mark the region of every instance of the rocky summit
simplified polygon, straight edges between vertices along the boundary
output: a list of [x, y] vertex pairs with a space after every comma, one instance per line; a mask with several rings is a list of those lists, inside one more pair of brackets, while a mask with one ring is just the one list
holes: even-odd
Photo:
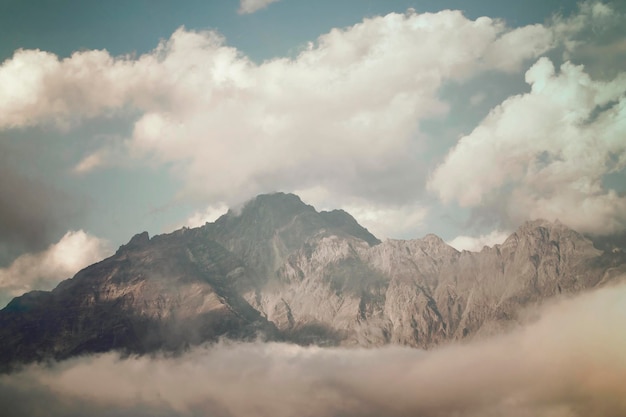
[[65, 358], [87, 353], [115, 350], [126, 353], [175, 352], [223, 337], [245, 341], [260, 338], [306, 344], [377, 346], [391, 343], [427, 348], [454, 340], [474, 338], [499, 332], [525, 319], [530, 308], [558, 295], [571, 294], [610, 283], [626, 271], [626, 256], [622, 249], [601, 247], [565, 225], [539, 220], [525, 223], [502, 244], [478, 252], [458, 251], [433, 234], [414, 240], [389, 240], [381, 242], [345, 211], [318, 212], [293, 194], [260, 195], [237, 211], [230, 211], [213, 223], [150, 238], [146, 232], [136, 235], [112, 256], [86, 268], [48, 292], [34, 291], [14, 299], [0, 312], [0, 362], [5, 370], [19, 363]]

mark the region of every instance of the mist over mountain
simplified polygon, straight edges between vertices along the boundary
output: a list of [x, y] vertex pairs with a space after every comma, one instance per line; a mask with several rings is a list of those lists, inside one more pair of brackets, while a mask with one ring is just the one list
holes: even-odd
[[269, 340], [328, 346], [378, 346], [394, 344], [423, 348], [498, 334], [530, 319], [527, 312], [550, 298], [577, 293], [612, 282], [626, 271], [626, 254], [617, 248], [601, 250], [588, 238], [562, 224], [539, 220], [525, 223], [502, 244], [478, 252], [458, 251], [433, 234], [414, 240], [379, 240], [343, 211], [318, 212], [292, 194], [259, 195], [236, 212], [231, 210], [213, 223], [150, 238], [146, 232], [136, 235], [112, 256], [86, 268], [48, 292], [34, 291], [14, 299], [0, 312], [0, 359], [5, 370], [13, 364], [66, 358], [87, 353], [119, 351], [125, 354], [142, 354], [159, 351], [182, 352], [196, 345], [225, 337], [234, 340]]

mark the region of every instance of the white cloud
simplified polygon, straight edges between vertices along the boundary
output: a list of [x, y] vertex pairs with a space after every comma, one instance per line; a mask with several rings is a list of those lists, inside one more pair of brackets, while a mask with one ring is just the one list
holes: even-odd
[[[333, 29], [293, 59], [283, 58], [255, 64], [229, 46], [215, 32], [192, 32], [181, 28], [151, 53], [136, 58], [129, 56], [113, 58], [105, 51], [78, 52], [63, 60], [43, 51], [21, 50], [0, 66], [0, 90], [10, 92], [0, 97], [0, 126], [5, 128], [51, 123], [67, 128], [84, 118], [134, 109], [140, 113], [128, 145], [134, 156], [148, 156], [169, 166], [187, 182], [185, 192], [205, 196], [208, 200], [235, 203], [263, 191], [324, 186], [338, 196], [356, 188], [360, 197], [383, 199], [378, 194], [400, 171], [403, 183], [394, 185], [399, 189], [416, 186], [412, 171], [416, 165], [420, 121], [447, 113], [448, 107], [438, 96], [439, 87], [448, 80], [463, 80], [486, 69], [511, 71], [550, 47], [552, 35], [548, 29], [537, 26], [509, 29], [503, 22], [484, 18], [473, 21], [452, 10], [431, 14], [410, 12], [371, 18], [346, 29]], [[79, 171], [94, 167], [100, 160], [98, 153], [76, 165]], [[395, 200], [407, 199], [405, 192], [395, 193]]]
[[345, 30], [334, 30], [320, 38], [317, 45], [303, 52], [295, 59], [278, 59], [256, 66], [226, 47], [213, 45], [203, 50], [196, 47], [203, 35], [178, 31], [167, 44], [164, 64], [186, 74], [190, 68], [213, 68], [189, 85], [178, 86], [176, 94], [186, 98], [183, 105], [162, 110], [147, 112], [135, 125], [132, 144], [135, 151], [153, 154], [163, 162], [184, 163], [182, 170], [191, 194], [206, 194], [213, 200], [232, 199], [233, 190], [238, 190], [240, 200], [262, 191], [321, 185], [338, 192], [354, 189], [354, 183], [375, 183], [386, 180], [394, 166], [412, 164], [412, 142], [420, 120], [445, 113], [448, 107], [437, 97], [438, 88], [447, 79], [468, 77], [486, 65], [479, 58], [499, 39], [509, 35], [499, 22], [473, 22], [454, 12], [442, 12], [434, 15], [389, 15], [368, 20]]
[[15, 52], [12, 58], [4, 61], [0, 67], [0, 88], [3, 92], [0, 102], [0, 128], [20, 127], [49, 122], [66, 129], [78, 120], [87, 117], [93, 117], [123, 106], [131, 94], [132, 84], [142, 77], [140, 68], [133, 72], [133, 64], [130, 58], [112, 58], [106, 51], [94, 50], [74, 53], [71, 57], [61, 60], [56, 55], [38, 50], [19, 50]]
[[605, 3], [590, 0], [579, 3], [579, 13], [570, 16], [554, 15], [549, 24], [556, 38], [562, 40], [560, 49], [564, 60], [570, 60], [579, 64], [584, 64], [588, 73], [597, 79], [610, 79], [626, 67], [626, 36], [625, 27], [626, 15], [623, 7], [617, 6], [618, 2], [612, 1]]
[[272, 3], [279, 1], [280, 0], [241, 0], [239, 9], [237, 13], [244, 14], [250, 14], [267, 7]]
[[81, 269], [104, 258], [112, 252], [107, 242], [80, 230], [67, 232], [58, 242], [49, 246], [45, 251], [35, 254], [24, 254], [17, 258], [7, 268], [0, 268], [0, 304], [4, 304], [11, 298], [32, 290], [49, 290], [61, 281], [71, 277]]
[[613, 27], [623, 25], [623, 14], [616, 10], [611, 5], [598, 1], [594, 1], [589, 0], [580, 2], [578, 6], [579, 12], [570, 16], [554, 15], [550, 23], [554, 36], [563, 40], [564, 54], [564, 59], [570, 59], [572, 54], [576, 54], [576, 49], [584, 45], [589, 40], [585, 38], [589, 32], [599, 33], [610, 29]]
[[206, 223], [209, 222], [209, 223], [213, 222], [222, 215], [228, 211], [228, 207], [224, 204], [215, 204], [207, 206], [203, 211], [198, 211], [193, 213], [185, 222], [182, 226], [191, 227], [198, 227], [202, 226]]
[[197, 348], [181, 356], [134, 357], [122, 359], [115, 353], [79, 358], [49, 366], [33, 365], [17, 373], [0, 376], [0, 398], [3, 403], [3, 413], [9, 417], [35, 414], [35, 410], [45, 409], [48, 416], [77, 415], [103, 416], [148, 415], [240, 417], [247, 416], [378, 416], [401, 417], [405, 416], [476, 417], [480, 416], [543, 417], [621, 416], [626, 414], [626, 356], [626, 333], [622, 330], [626, 315], [626, 286], [605, 289], [541, 309], [535, 322], [506, 335], [482, 341], [425, 351], [395, 346], [375, 349], [322, 348], [272, 343], [237, 344], [225, 342], [211, 347]]
[[623, 230], [626, 226], [626, 198], [603, 187], [602, 179], [605, 174], [626, 169], [626, 72], [609, 81], [595, 81], [585, 73], [583, 67], [565, 63], [557, 73], [551, 61], [543, 57], [526, 72], [526, 81], [531, 87], [531, 92], [509, 98], [496, 108], [468, 135], [460, 139], [430, 179], [429, 188], [437, 193], [444, 202], [456, 201], [463, 206], [480, 206], [501, 190], [500, 199], [507, 199], [507, 215], [516, 221], [537, 218], [558, 219], [582, 232], [607, 233]]
[[[527, 63], [607, 17], [604, 7], [585, 2], [579, 16], [511, 29], [502, 21], [483, 17], [473, 21], [456, 11], [420, 14], [410, 11], [374, 17], [345, 29], [332, 29], [294, 58], [277, 58], [256, 65], [213, 31], [195, 32], [181, 28], [150, 53], [140, 56], [111, 57], [106, 51], [82, 51], [65, 59], [37, 50], [20, 50], [0, 66], [0, 113], [0, 129], [50, 123], [67, 129], [87, 118], [131, 111], [138, 114], [130, 137], [124, 142], [133, 157], [149, 159], [170, 169], [185, 182], [180, 195], [234, 205], [262, 192], [322, 187], [331, 195], [336, 208], [358, 199], [374, 206], [415, 207], [425, 180], [425, 163], [421, 158], [427, 136], [419, 129], [423, 121], [447, 115], [450, 106], [440, 98], [440, 88], [453, 82], [463, 82], [485, 71], [518, 72]], [[479, 204], [485, 193], [519, 177], [526, 165], [518, 147], [507, 148], [511, 160], [493, 164], [501, 150], [466, 139], [458, 145], [459, 153], [466, 147], [475, 157], [470, 161], [450, 155], [444, 166], [460, 164], [451, 170], [464, 176], [456, 187], [437, 173], [432, 183], [444, 200], [457, 200], [467, 206]], [[528, 133], [537, 122], [527, 122], [541, 110], [559, 101], [539, 91], [544, 78], [550, 85], [579, 70], [566, 68], [558, 78], [542, 73], [543, 59], [527, 74], [534, 89], [530, 95], [537, 103], [509, 116], [505, 109], [527, 96], [511, 98], [498, 107], [469, 138], [476, 136], [496, 122], [499, 112], [508, 117], [506, 128]], [[582, 174], [594, 190], [587, 204], [590, 213], [599, 205], [598, 198], [605, 199], [618, 212], [621, 199], [598, 190], [598, 175]], [[75, 165], [75, 172], [85, 172], [107, 163], [106, 149], [93, 153]], [[533, 194], [533, 187], [517, 207], [537, 207], [545, 194]], [[527, 141], [543, 143], [536, 131]], [[577, 41], [567, 49], [573, 51], [581, 44]], [[557, 209], [562, 203], [546, 202]], [[467, 183], [470, 177], [484, 181]], [[476, 165], [477, 157], [488, 161]], [[581, 200], [571, 193], [570, 201]], [[581, 103], [587, 113], [589, 103]]]
[[481, 235], [477, 237], [465, 236], [458, 236], [446, 243], [460, 251], [465, 250], [476, 252], [480, 252], [485, 246], [492, 247], [497, 244], [502, 244], [511, 233], [505, 231], [495, 230], [489, 233]]
[[421, 228], [428, 213], [428, 208], [417, 205], [389, 206], [363, 203], [359, 205], [351, 204], [343, 206], [343, 209], [352, 215], [361, 225], [365, 227], [373, 234], [380, 239], [403, 237], [407, 235], [412, 238], [416, 238], [416, 231]]
[[549, 29], [542, 25], [536, 24], [518, 28], [512, 31], [505, 36], [498, 38], [490, 47], [486, 52], [484, 58], [491, 67], [507, 71], [516, 71], [521, 69], [521, 65], [528, 60], [541, 55], [554, 46], [554, 39], [550, 34]]

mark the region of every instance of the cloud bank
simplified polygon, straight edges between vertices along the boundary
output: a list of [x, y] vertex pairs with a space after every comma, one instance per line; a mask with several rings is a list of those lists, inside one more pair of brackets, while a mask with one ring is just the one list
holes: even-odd
[[616, 417], [626, 414], [626, 355], [626, 334], [623, 329], [626, 312], [626, 286], [601, 290], [544, 308], [536, 321], [507, 335], [466, 345], [451, 346], [428, 352], [399, 347], [368, 349], [317, 348], [282, 344], [237, 344], [225, 342], [212, 347], [198, 348], [181, 357], [143, 357], [122, 359], [113, 353], [76, 359], [48, 366], [31, 366], [18, 373], [0, 377], [0, 401], [5, 416], [34, 415], [43, 410], [47, 416], [116, 416], [131, 415], [186, 416], [206, 415], [230, 417], [259, 416], [428, 416], [593, 417]]
[[4, 306], [10, 299], [32, 290], [49, 290], [53, 288], [61, 281], [71, 277], [81, 269], [104, 258], [112, 252], [108, 243], [83, 231], [68, 231], [57, 243], [51, 245], [42, 252], [34, 254], [25, 254], [18, 257], [7, 268], [0, 268], [0, 308]]

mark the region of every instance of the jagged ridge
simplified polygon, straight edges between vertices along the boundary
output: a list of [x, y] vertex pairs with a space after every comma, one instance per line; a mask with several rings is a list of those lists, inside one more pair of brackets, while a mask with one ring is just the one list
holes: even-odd
[[111, 350], [144, 353], [162, 349], [174, 351], [224, 336], [241, 339], [263, 336], [302, 343], [376, 345], [395, 343], [427, 348], [447, 341], [479, 336], [501, 330], [520, 320], [519, 309], [563, 293], [574, 293], [603, 284], [626, 271], [624, 252], [602, 252], [588, 239], [561, 224], [542, 221], [525, 223], [502, 244], [476, 253], [456, 250], [434, 235], [409, 241], [393, 240], [381, 242], [344, 211], [318, 212], [294, 195], [279, 193], [260, 196], [243, 206], [239, 213], [231, 211], [212, 224], [149, 238], [146, 232], [135, 236], [113, 256], [87, 268], [49, 292], [33, 292], [13, 300], [0, 314], [0, 360], [4, 365]]

